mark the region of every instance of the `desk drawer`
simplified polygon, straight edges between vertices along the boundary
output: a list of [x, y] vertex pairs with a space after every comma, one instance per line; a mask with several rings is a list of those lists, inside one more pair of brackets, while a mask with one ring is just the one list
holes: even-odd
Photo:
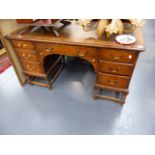
[[21, 61], [21, 63], [25, 72], [28, 72], [32, 74], [39, 74], [43, 73], [43, 71], [41, 67], [40, 63], [33, 63], [26, 61]]
[[74, 56], [84, 57], [86, 56], [91, 57], [95, 57], [96, 55], [96, 48], [86, 47], [82, 47], [70, 45], [53, 44], [50, 43], [36, 43], [36, 46], [39, 50], [44, 51], [51, 53], [59, 54], [63, 55]]
[[16, 49], [16, 54], [17, 54], [19, 59], [22, 60], [27, 60], [31, 61], [38, 62], [39, 60], [37, 56], [37, 53], [36, 52], [32, 50], [22, 49], [18, 49], [17, 51]]
[[132, 65], [134, 64], [120, 63], [112, 62], [108, 61], [110, 62], [106, 61], [100, 61], [98, 65], [99, 65], [98, 67], [100, 72], [102, 72], [114, 74], [123, 75], [130, 76], [132, 74], [134, 66]]
[[120, 50], [104, 49], [100, 51], [99, 52], [99, 59], [106, 60], [114, 61], [119, 62], [134, 63], [136, 61], [137, 57], [137, 53], [135, 52], [126, 51]]
[[31, 49], [31, 50], [35, 49], [34, 44], [33, 46], [33, 42], [27, 41], [13, 40], [11, 41], [14, 48], [18, 48], [27, 49]]
[[128, 77], [115, 75], [102, 73], [98, 73], [97, 78], [97, 82], [100, 84], [107, 86], [121, 88], [127, 88], [129, 83], [129, 79], [131, 78]]

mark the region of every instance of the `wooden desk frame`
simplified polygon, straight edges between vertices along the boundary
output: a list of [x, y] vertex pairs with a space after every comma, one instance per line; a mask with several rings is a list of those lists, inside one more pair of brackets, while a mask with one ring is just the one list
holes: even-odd
[[[18, 49], [20, 49], [21, 53], [27, 52], [28, 53], [33, 53], [31, 58], [29, 60], [26, 56], [27, 63], [34, 63], [33, 60], [37, 61], [39, 68], [39, 74], [36, 69], [32, 74], [33, 76], [46, 77], [46, 73], [43, 66], [45, 58], [49, 55], [57, 54], [58, 55], [79, 57], [83, 59], [88, 61], [93, 66], [97, 76], [94, 87], [94, 91], [93, 95], [95, 99], [99, 98], [104, 99], [108, 99], [113, 101], [118, 102], [122, 105], [125, 103], [125, 99], [129, 92], [128, 89], [131, 78], [139, 55], [139, 53], [144, 51], [143, 40], [140, 29], [136, 29], [135, 33], [134, 33], [137, 40], [135, 44], [126, 46], [125, 45], [121, 45], [112, 40], [103, 38], [103, 40], [98, 40], [95, 32], [85, 33], [79, 28], [75, 24], [71, 24], [71, 25], [62, 30], [60, 37], [55, 37], [50, 34], [43, 32], [37, 32], [32, 34], [28, 34], [20, 35], [20, 31], [10, 34], [8, 34], [6, 38], [11, 41], [13, 48], [14, 48], [18, 58], [21, 60], [21, 65], [23, 63], [22, 59], [26, 59], [19, 55]], [[105, 89], [114, 91], [121, 96], [120, 98], [116, 97], [112, 97], [106, 96], [100, 94], [100, 90], [104, 90]], [[28, 72], [24, 72], [28, 75]], [[77, 33], [75, 36], [75, 32]], [[25, 67], [23, 70], [25, 71]]]

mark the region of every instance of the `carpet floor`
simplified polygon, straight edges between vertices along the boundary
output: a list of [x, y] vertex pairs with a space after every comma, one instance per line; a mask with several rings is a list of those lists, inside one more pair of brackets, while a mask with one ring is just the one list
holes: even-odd
[[5, 55], [1, 56], [0, 59], [0, 75], [2, 73], [12, 65], [12, 64], [8, 56], [7, 55], [6, 53]]

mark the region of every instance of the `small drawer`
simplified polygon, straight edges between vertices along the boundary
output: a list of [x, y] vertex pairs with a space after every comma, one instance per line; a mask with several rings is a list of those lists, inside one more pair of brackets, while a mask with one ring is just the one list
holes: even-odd
[[133, 64], [121, 63], [112, 62], [108, 61], [99, 61], [98, 66], [100, 72], [102, 72], [114, 74], [123, 75], [130, 76], [132, 74], [134, 66]]
[[22, 60], [26, 60], [31, 61], [38, 62], [39, 60], [37, 56], [37, 53], [34, 51], [29, 50], [25, 49], [18, 49], [17, 51], [16, 49], [16, 54], [17, 54], [19, 59]]
[[100, 50], [99, 53], [99, 59], [106, 60], [114, 61], [119, 62], [134, 63], [136, 61], [137, 57], [137, 53], [135, 52], [130, 51], [118, 50], [106, 49], [102, 49], [104, 50]]
[[41, 51], [43, 52], [43, 51], [51, 53], [64, 55], [73, 56], [85, 57], [86, 56], [91, 57], [95, 57], [96, 55], [96, 50], [95, 48], [87, 47], [82, 47], [70, 45], [53, 44], [51, 43], [35, 43], [37, 48]]
[[33, 42], [27, 41], [26, 41], [13, 40], [11, 41], [14, 48], [18, 48], [27, 49], [31, 49], [32, 50], [36, 48], [34, 47]]
[[97, 82], [100, 84], [107, 86], [119, 88], [127, 88], [129, 83], [130, 78], [128, 77], [115, 75], [102, 73], [98, 73], [97, 78]]
[[21, 63], [25, 72], [28, 72], [32, 74], [39, 74], [43, 73], [43, 71], [41, 67], [40, 63], [32, 63], [25, 61], [21, 61]]

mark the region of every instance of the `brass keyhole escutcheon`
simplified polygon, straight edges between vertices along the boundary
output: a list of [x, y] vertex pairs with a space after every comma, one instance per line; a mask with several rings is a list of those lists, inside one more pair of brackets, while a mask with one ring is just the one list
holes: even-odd
[[31, 68], [30, 67], [29, 63], [27, 66], [27, 69]]
[[21, 55], [24, 57], [27, 55], [24, 53]]
[[33, 56], [30, 54], [29, 53], [28, 58], [31, 58]]

